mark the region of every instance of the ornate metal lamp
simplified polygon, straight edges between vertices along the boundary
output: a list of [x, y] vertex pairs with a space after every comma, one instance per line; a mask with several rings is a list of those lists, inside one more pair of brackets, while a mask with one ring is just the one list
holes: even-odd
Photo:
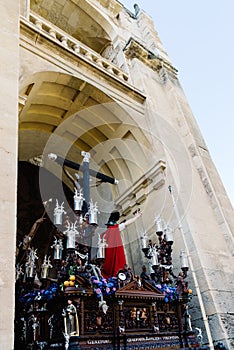
[[156, 231], [156, 235], [158, 236], [159, 240], [160, 241], [163, 234], [163, 222], [160, 216], [155, 219]]
[[142, 250], [145, 255], [146, 256], [147, 256], [150, 248], [148, 243], [149, 241], [149, 240], [148, 236], [146, 232], [144, 232], [141, 238]]
[[48, 257], [45, 255], [43, 265], [42, 263], [41, 270], [41, 279], [47, 279], [48, 277], [49, 269], [53, 267], [52, 266], [50, 262], [50, 257], [46, 258]]
[[183, 271], [184, 277], [187, 277], [187, 273], [189, 269], [188, 260], [188, 259], [187, 255], [185, 251], [181, 251], [180, 256], [181, 270]]
[[63, 218], [62, 220], [63, 214], [67, 214], [66, 213], [63, 206], [64, 204], [63, 202], [60, 206], [57, 199], [56, 200], [56, 206], [54, 210], [54, 225], [62, 225], [63, 223]]
[[88, 214], [89, 214], [89, 224], [94, 226], [98, 226], [98, 217], [99, 211], [97, 207], [97, 203], [94, 204], [91, 199], [91, 201], [90, 202]]
[[102, 238], [101, 235], [98, 235], [98, 244], [97, 248], [98, 246], [97, 252], [96, 259], [95, 261], [98, 266], [101, 266], [105, 259], [105, 252], [106, 246], [106, 242], [103, 236]]
[[78, 192], [78, 191], [75, 187], [74, 191], [75, 193], [73, 197], [74, 199], [74, 210], [77, 215], [80, 215], [82, 213], [83, 203], [85, 199], [83, 196], [82, 189]]
[[62, 260], [62, 254], [63, 248], [62, 239], [59, 239], [59, 240], [55, 237], [54, 237], [55, 239], [54, 244], [50, 247], [53, 248], [54, 248], [54, 259], [55, 261], [59, 261]]
[[142, 243], [142, 250], [146, 258], [150, 260], [149, 262], [151, 274], [154, 279], [158, 282], [163, 282], [164, 278], [165, 271], [168, 271], [174, 277], [172, 270], [173, 265], [172, 264], [172, 254], [173, 236], [173, 232], [172, 228], [168, 225], [167, 226], [159, 215], [155, 220], [156, 230], [156, 234], [158, 238], [158, 244], [154, 243], [150, 240], [146, 241], [148, 237], [146, 233], [141, 237]]

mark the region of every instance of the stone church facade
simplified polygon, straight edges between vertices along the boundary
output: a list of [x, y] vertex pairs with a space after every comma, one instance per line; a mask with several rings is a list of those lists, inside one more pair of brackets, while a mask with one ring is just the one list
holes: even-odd
[[[128, 263], [136, 275], [140, 273], [142, 265], [147, 263], [141, 252], [142, 236], [146, 231], [150, 238], [155, 239], [155, 218], [160, 215], [173, 229], [175, 243], [173, 249], [175, 274], [179, 272], [179, 257], [181, 250], [187, 252], [189, 263], [189, 283], [194, 293], [190, 311], [193, 328], [202, 328], [203, 342], [211, 347], [222, 342], [228, 350], [234, 348], [233, 272], [231, 268], [233, 261], [233, 243], [234, 221], [233, 210], [195, 119], [189, 106], [179, 81], [178, 73], [163, 47], [151, 18], [143, 11], [132, 13], [117, 0], [22, 0], [1, 4], [2, 31], [1, 78], [2, 91], [1, 95], [0, 156], [2, 167], [1, 175], [0, 212], [1, 257], [0, 272], [1, 326], [0, 330], [2, 349], [14, 349], [14, 301], [15, 261], [17, 238], [28, 232], [18, 233], [16, 217], [26, 221], [29, 212], [19, 211], [21, 198], [17, 194], [20, 165], [29, 162], [35, 164], [42, 163], [58, 179], [63, 180], [69, 187], [69, 181], [64, 179], [59, 166], [48, 159], [48, 153], [55, 153], [74, 162], [83, 163], [82, 151], [90, 153], [90, 167], [119, 181], [114, 185], [91, 180], [91, 197], [99, 203], [100, 217], [100, 230], [104, 227], [109, 213], [116, 208], [120, 211], [122, 219], [127, 219], [140, 207], [143, 218], [127, 230], [124, 240]], [[46, 184], [40, 183], [43, 200], [47, 200]], [[171, 186], [173, 194], [167, 189]], [[30, 192], [28, 199], [34, 197]]]

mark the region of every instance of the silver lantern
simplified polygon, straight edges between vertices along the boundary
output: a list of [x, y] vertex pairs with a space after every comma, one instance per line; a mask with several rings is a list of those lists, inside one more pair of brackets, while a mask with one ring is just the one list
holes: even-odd
[[76, 223], [78, 222], [76, 222], [72, 224], [68, 223], [67, 228], [67, 229], [64, 233], [64, 234], [67, 238], [66, 247], [68, 249], [75, 249], [76, 247], [76, 237], [79, 233], [76, 228]]
[[63, 223], [63, 214], [66, 214], [66, 211], [65, 211], [63, 206], [64, 202], [60, 205], [59, 206], [58, 201], [56, 198], [56, 206], [54, 210], [54, 224], [57, 225], [62, 225]]
[[55, 239], [54, 244], [50, 247], [53, 248], [54, 248], [54, 260], [62, 260], [62, 254], [63, 248], [62, 239], [57, 240], [57, 239], [58, 238], [54, 237]]
[[26, 278], [34, 278], [34, 277], [36, 273], [36, 265], [35, 263], [38, 258], [37, 253], [37, 248], [35, 251], [34, 248], [30, 248], [25, 265], [25, 272]]
[[74, 211], [78, 213], [81, 213], [82, 211], [83, 203], [85, 198], [83, 197], [82, 190], [79, 191], [79, 193], [75, 187], [75, 193], [73, 197], [74, 199]]
[[43, 265], [42, 263], [41, 270], [41, 279], [46, 279], [48, 278], [49, 270], [52, 266], [50, 262], [50, 258], [48, 256], [48, 260], [46, 255], [45, 254]]
[[89, 218], [89, 224], [92, 225], [97, 226], [98, 224], [98, 217], [99, 211], [97, 207], [97, 203], [93, 204], [92, 199], [89, 206], [89, 212], [88, 210]]

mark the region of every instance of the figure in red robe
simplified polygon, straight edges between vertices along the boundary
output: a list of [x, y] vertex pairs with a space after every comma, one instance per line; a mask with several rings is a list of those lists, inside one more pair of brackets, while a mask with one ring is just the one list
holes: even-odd
[[110, 216], [107, 225], [107, 230], [101, 235], [106, 241], [107, 246], [105, 252], [105, 260], [102, 266], [102, 276], [105, 278], [114, 277], [121, 268], [122, 270], [126, 263], [126, 259], [122, 240], [121, 235], [121, 231], [127, 226], [132, 223], [141, 215], [141, 211], [137, 211], [134, 217], [128, 220], [123, 223], [119, 224], [117, 222], [119, 219], [120, 215], [118, 211], [113, 211]]

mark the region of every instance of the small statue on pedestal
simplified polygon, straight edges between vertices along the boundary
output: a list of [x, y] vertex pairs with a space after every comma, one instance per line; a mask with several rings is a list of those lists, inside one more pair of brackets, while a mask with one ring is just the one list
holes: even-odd
[[191, 321], [191, 317], [188, 310], [188, 305], [186, 305], [185, 308], [184, 315], [183, 313], [184, 318], [184, 322], [185, 330], [188, 331], [192, 331]]
[[64, 309], [62, 314], [64, 318], [64, 327], [65, 331], [64, 333], [69, 335], [70, 336], [79, 336], [79, 325], [77, 311], [75, 306], [72, 301], [69, 298], [67, 307]]

